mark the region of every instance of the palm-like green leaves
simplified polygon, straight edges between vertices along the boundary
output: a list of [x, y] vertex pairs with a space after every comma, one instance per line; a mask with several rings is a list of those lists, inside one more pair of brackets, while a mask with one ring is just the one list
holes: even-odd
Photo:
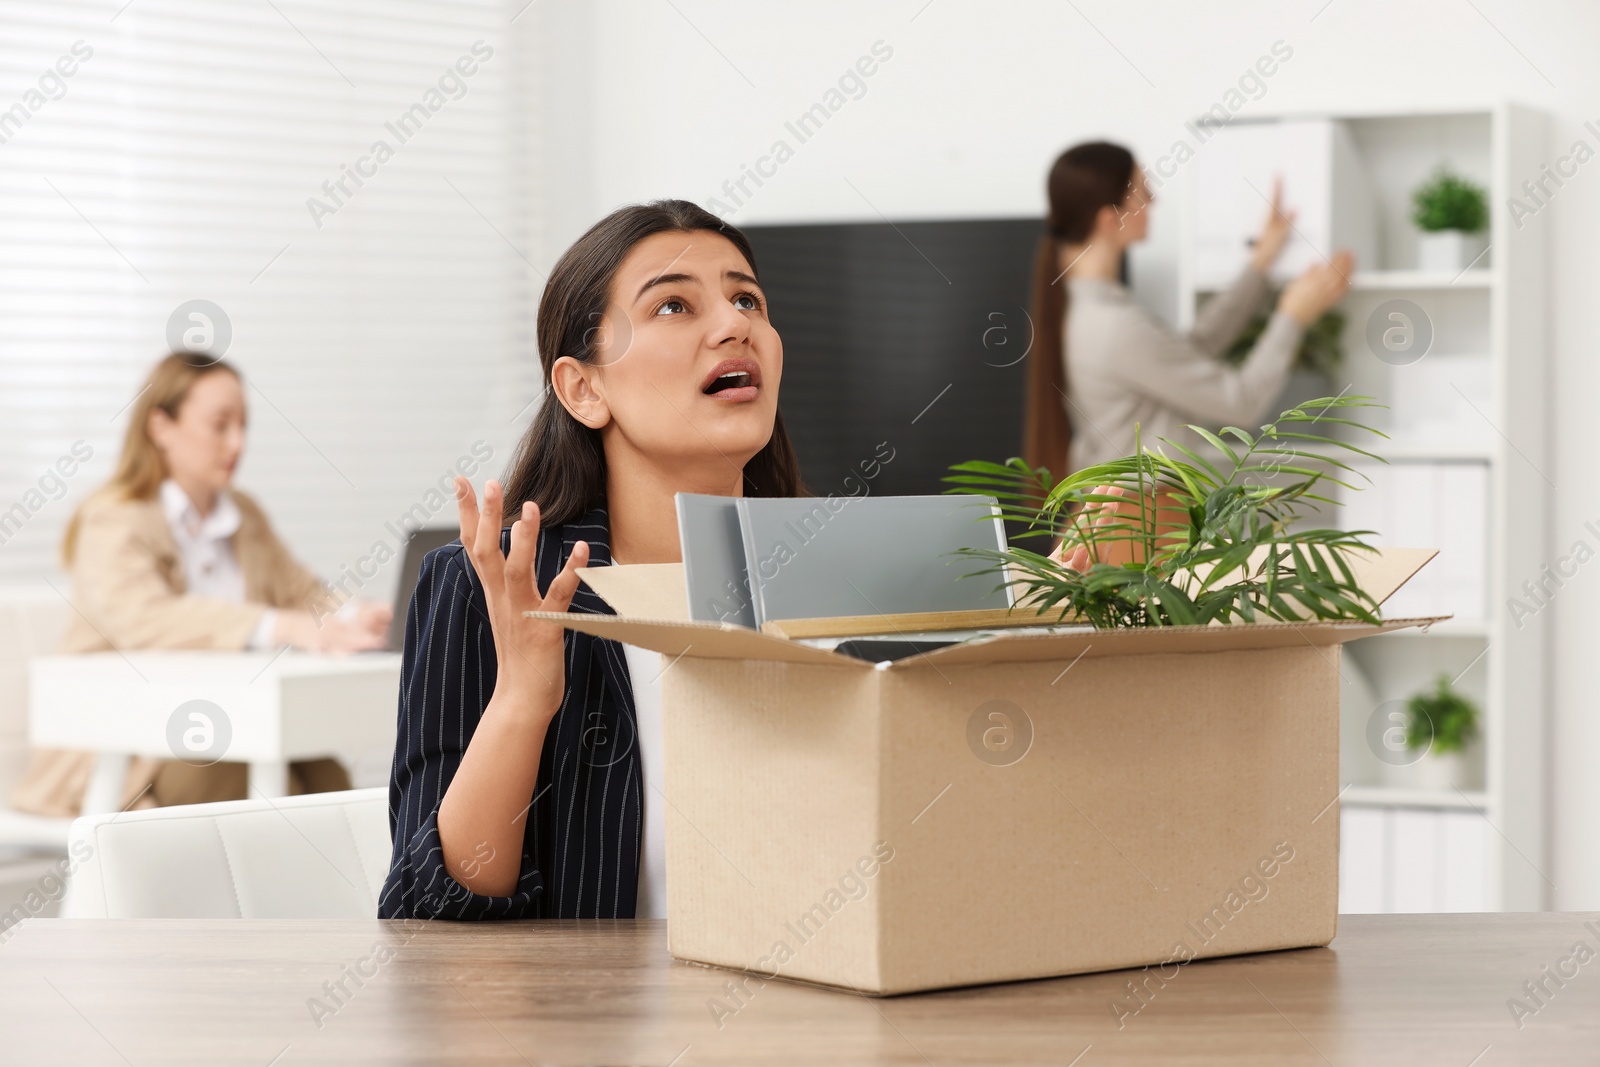
[[1087, 546], [1096, 559], [1129, 554], [1138, 562], [1096, 562], [1081, 572], [1044, 553], [1020, 547], [965, 552], [991, 564], [976, 573], [1006, 575], [1003, 584], [1017, 587], [1016, 604], [1065, 619], [1075, 616], [1099, 629], [1315, 618], [1377, 621], [1377, 605], [1357, 584], [1346, 554], [1372, 550], [1362, 537], [1372, 532], [1293, 528], [1308, 504], [1331, 504], [1324, 482], [1354, 488], [1340, 477], [1355, 471], [1339, 454], [1382, 458], [1329, 434], [1336, 427], [1386, 436], [1339, 411], [1378, 406], [1365, 396], [1311, 399], [1253, 433], [1231, 426], [1217, 433], [1190, 426], [1224, 457], [1220, 466], [1179, 443], [1163, 441], [1177, 457], [1136, 445], [1136, 454], [1076, 472], [1052, 487], [1046, 468], [1031, 469], [1018, 457], [1003, 464], [976, 460], [951, 467], [949, 492], [993, 495], [1006, 519], [1027, 522], [1025, 537], [1042, 538], [1044, 551], [1058, 537], [1064, 538], [1063, 555], [1077, 546]]

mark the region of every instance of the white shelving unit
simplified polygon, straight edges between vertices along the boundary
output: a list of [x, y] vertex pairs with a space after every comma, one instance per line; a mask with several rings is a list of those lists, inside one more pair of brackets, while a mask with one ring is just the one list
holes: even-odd
[[1455, 274], [1414, 270], [1357, 270], [1351, 279], [1352, 289], [1357, 292], [1372, 291], [1419, 291], [1453, 289], [1490, 288], [1492, 284], [1493, 271], [1469, 268]]
[[1443, 791], [1445, 790], [1378, 786], [1360, 786], [1352, 784], [1346, 788], [1341, 800], [1346, 807], [1387, 808], [1416, 808], [1428, 810], [1466, 810], [1482, 809], [1488, 802], [1487, 795], [1482, 790]]
[[[1341, 911], [1538, 910], [1549, 906], [1544, 779], [1546, 614], [1514, 619], [1510, 598], [1530, 603], [1523, 582], [1539, 583], [1547, 557], [1545, 530], [1547, 493], [1543, 226], [1516, 227], [1504, 205], [1544, 163], [1544, 119], [1528, 109], [1498, 103], [1472, 110], [1284, 116], [1234, 124], [1215, 133], [1218, 144], [1237, 126], [1249, 125], [1248, 144], [1260, 146], [1262, 127], [1334, 121], [1345, 158], [1329, 173], [1304, 182], [1327, 200], [1309, 209], [1377, 250], [1359, 265], [1345, 302], [1344, 367], [1328, 392], [1373, 395], [1390, 409], [1367, 413], [1393, 440], [1363, 445], [1391, 461], [1378, 478], [1391, 487], [1352, 501], [1332, 523], [1379, 530], [1378, 542], [1441, 548], [1441, 555], [1385, 608], [1386, 615], [1455, 613], [1425, 632], [1405, 631], [1344, 646], [1341, 769]], [[1368, 739], [1368, 726], [1442, 673], [1481, 707], [1481, 735], [1460, 778], [1445, 788], [1420, 785], [1421, 766], [1389, 766]], [[1416, 232], [1409, 220], [1411, 190], [1443, 162], [1488, 189], [1491, 224], [1488, 253], [1461, 272], [1416, 271]], [[1215, 170], [1232, 165], [1226, 148], [1207, 162], [1208, 142], [1190, 168], [1212, 170], [1188, 181], [1178, 278], [1180, 318], [1189, 324], [1215, 273], [1216, 223], [1194, 192], [1224, 188]], [[1394, 300], [1405, 300], [1431, 325], [1432, 347], [1414, 362], [1369, 347], [1366, 324]], [[1257, 201], [1256, 222], [1265, 216], [1259, 193], [1240, 182], [1240, 195]], [[1386, 515], [1386, 526], [1349, 521], [1356, 514]], [[1286, 176], [1286, 200], [1299, 209], [1293, 177]], [[1359, 210], [1371, 210], [1373, 231], [1363, 231]], [[1206, 267], [1195, 250], [1210, 249]], [[1304, 144], [1299, 132], [1284, 143]]]

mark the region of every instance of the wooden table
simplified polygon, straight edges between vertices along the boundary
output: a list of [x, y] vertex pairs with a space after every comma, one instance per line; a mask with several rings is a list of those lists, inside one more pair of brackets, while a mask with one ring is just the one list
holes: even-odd
[[388, 652], [341, 656], [278, 650], [255, 652], [141, 651], [34, 657], [30, 662], [29, 740], [36, 747], [97, 751], [101, 755], [83, 805], [83, 814], [117, 811], [130, 755], [175, 758], [168, 725], [177, 709], [191, 701], [207, 701], [225, 717], [231, 736], [222, 759], [248, 763], [251, 794], [272, 798], [287, 795], [287, 763], [370, 746], [376, 741], [393, 742], [401, 656]]
[[1119, 1026], [1112, 1003], [1132, 1004], [1126, 984], [1144, 972], [1128, 971], [880, 999], [777, 981], [755, 986], [741, 1006], [726, 993], [732, 972], [671, 961], [660, 922], [466, 924], [363, 921], [25, 921], [0, 948], [0, 1060], [6, 1063], [280, 1065], [319, 1063], [624, 1064], [1048, 1064], [1387, 1065], [1460, 1067], [1600, 1063], [1600, 956], [1582, 966], [1517, 1029], [1506, 1003], [1547, 965], [1555, 969], [1579, 939], [1600, 952], [1600, 914], [1345, 916], [1333, 947], [1189, 963]]

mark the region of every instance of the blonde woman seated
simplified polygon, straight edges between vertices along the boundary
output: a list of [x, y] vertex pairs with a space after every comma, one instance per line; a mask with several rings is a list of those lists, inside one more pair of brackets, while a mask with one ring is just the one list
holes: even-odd
[[[246, 408], [241, 376], [233, 366], [207, 356], [174, 353], [157, 364], [134, 405], [120, 460], [109, 483], [86, 500], [70, 521], [61, 546], [65, 565], [72, 571], [74, 615], [60, 648], [65, 654], [140, 649], [244, 650], [284, 645], [324, 651], [355, 651], [382, 647], [391, 612], [386, 605], [355, 605], [334, 615], [336, 596], [290, 555], [257, 503], [231, 486], [246, 440]], [[139, 757], [131, 761], [121, 806], [146, 807], [245, 798], [247, 766], [223, 761], [207, 766]], [[11, 801], [17, 810], [52, 816], [78, 815], [96, 758], [92, 753], [37, 750]], [[291, 793], [348, 789], [349, 777], [337, 760], [319, 759], [290, 764]]]

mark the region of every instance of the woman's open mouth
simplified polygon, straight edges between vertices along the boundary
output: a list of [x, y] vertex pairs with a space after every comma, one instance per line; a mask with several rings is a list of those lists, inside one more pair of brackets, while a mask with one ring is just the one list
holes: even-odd
[[742, 357], [723, 361], [715, 366], [702, 384], [702, 393], [724, 402], [741, 402], [753, 400], [760, 394], [760, 367], [754, 360]]

